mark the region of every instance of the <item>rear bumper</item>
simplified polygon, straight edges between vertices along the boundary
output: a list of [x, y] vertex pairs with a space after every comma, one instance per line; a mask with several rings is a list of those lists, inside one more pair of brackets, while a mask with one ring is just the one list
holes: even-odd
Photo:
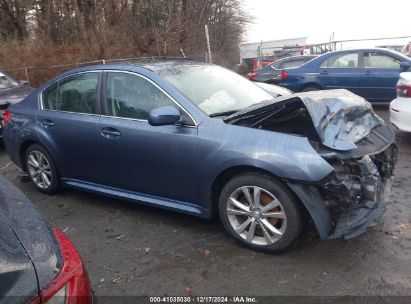
[[391, 102], [390, 107], [390, 120], [393, 125], [398, 129], [405, 132], [411, 132], [411, 98], [402, 98], [400, 97]]

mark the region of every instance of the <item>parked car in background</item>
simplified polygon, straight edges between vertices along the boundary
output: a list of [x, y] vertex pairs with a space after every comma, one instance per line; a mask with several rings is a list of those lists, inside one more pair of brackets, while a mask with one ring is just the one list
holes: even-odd
[[392, 124], [400, 130], [407, 132], [411, 132], [411, 72], [405, 72], [400, 74], [400, 78], [397, 84], [397, 98], [391, 102], [390, 107], [390, 120]]
[[298, 238], [303, 226], [305, 214], [309, 214], [322, 238], [352, 238], [365, 232], [370, 224], [382, 216], [388, 202], [386, 195], [396, 158], [394, 134], [372, 110], [371, 105], [363, 99], [345, 90], [339, 90], [293, 94], [276, 98], [245, 78], [222, 67], [189, 61], [140, 62], [84, 67], [64, 73], [41, 86], [22, 102], [9, 106], [5, 128], [5, 145], [12, 160], [29, 175], [34, 186], [40, 191], [50, 194], [56, 192], [60, 186], [75, 188], [178, 211], [205, 218], [218, 214], [227, 232], [235, 239], [253, 249], [275, 251], [286, 249]]
[[359, 49], [329, 52], [318, 57], [297, 68], [288, 69], [284, 69], [279, 84], [295, 92], [303, 92], [316, 90], [339, 89], [347, 89], [371, 102], [391, 102], [396, 96], [396, 84], [401, 72], [409, 70], [411, 63], [411, 58], [397, 52], [386, 49], [381, 49], [374, 48], [370, 49]]
[[74, 245], [63, 232], [56, 228], [52, 229], [30, 200], [10, 182], [4, 177], [0, 175], [0, 303], [60, 303], [85, 304], [92, 303], [92, 293], [88, 275], [80, 256]]
[[248, 74], [248, 78], [253, 81], [274, 84], [278, 84], [281, 80], [281, 74], [284, 69], [298, 67], [313, 59], [318, 56], [312, 55], [307, 55], [305, 56], [294, 56], [281, 59], [275, 62], [260, 69], [254, 71]]
[[287, 96], [293, 94], [293, 92], [287, 89], [276, 85], [264, 83], [256, 82], [255, 84], [267, 92], [273, 97]]
[[0, 139], [3, 135], [3, 116], [5, 111], [9, 104], [13, 104], [19, 102], [23, 99], [30, 94], [33, 89], [27, 85], [27, 81], [18, 81], [6, 73], [1, 71], [0, 72]]

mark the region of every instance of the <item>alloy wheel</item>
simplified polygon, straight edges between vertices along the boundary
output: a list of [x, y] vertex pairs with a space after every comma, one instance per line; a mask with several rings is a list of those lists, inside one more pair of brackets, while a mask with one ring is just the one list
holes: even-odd
[[27, 164], [29, 173], [32, 180], [40, 189], [48, 189], [52, 182], [52, 178], [53, 178], [51, 169], [50, 164], [44, 154], [38, 151], [33, 151], [29, 153], [27, 160]]
[[237, 189], [230, 195], [226, 205], [227, 216], [233, 230], [243, 239], [252, 244], [259, 245], [271, 245], [279, 241], [285, 232], [287, 225], [287, 218], [282, 205], [278, 199], [270, 192], [262, 188], [255, 186], [244, 186]]

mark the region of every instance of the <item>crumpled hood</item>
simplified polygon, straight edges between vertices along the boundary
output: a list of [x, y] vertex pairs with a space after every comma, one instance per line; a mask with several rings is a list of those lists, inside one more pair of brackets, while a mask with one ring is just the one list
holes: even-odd
[[14, 104], [19, 102], [29, 95], [33, 90], [34, 89], [29, 86], [25, 85], [20, 85], [20, 86], [8, 89], [6, 89], [0, 90], [0, 105], [4, 104], [7, 102], [11, 103], [9, 104]]
[[361, 97], [346, 90], [326, 90], [324, 91], [318, 91], [302, 93], [298, 93], [291, 95], [277, 98], [251, 106], [225, 118], [224, 121], [228, 123], [234, 123], [255, 116], [271, 115], [272, 112], [283, 107], [287, 107], [287, 104], [300, 100], [303, 103], [312, 119], [315, 129], [319, 136], [323, 145], [335, 150], [346, 151], [356, 149], [357, 147], [356, 143], [368, 136], [373, 129], [379, 126], [384, 125], [384, 121], [374, 113], [371, 104]]

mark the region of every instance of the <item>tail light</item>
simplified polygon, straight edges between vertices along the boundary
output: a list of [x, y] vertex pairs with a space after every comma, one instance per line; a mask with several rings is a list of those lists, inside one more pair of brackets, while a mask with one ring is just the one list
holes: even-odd
[[11, 120], [11, 112], [7, 110], [6, 110], [3, 115], [3, 119], [5, 125], [6, 124]]
[[288, 73], [284, 71], [282, 71], [281, 74], [281, 79], [284, 79], [288, 77]]
[[92, 304], [92, 293], [89, 278], [80, 256], [74, 245], [64, 233], [60, 230], [55, 228], [53, 231], [61, 250], [64, 262], [61, 271], [55, 278], [45, 289], [40, 292], [40, 299], [41, 303], [47, 303], [52, 304], [56, 303], [73, 304]]
[[405, 85], [407, 84], [398, 84], [396, 88], [397, 90], [397, 96], [400, 97], [411, 97], [411, 84]]
[[256, 78], [257, 74], [258, 73], [252, 72], [247, 75], [250, 81], [251, 79], [252, 81]]

